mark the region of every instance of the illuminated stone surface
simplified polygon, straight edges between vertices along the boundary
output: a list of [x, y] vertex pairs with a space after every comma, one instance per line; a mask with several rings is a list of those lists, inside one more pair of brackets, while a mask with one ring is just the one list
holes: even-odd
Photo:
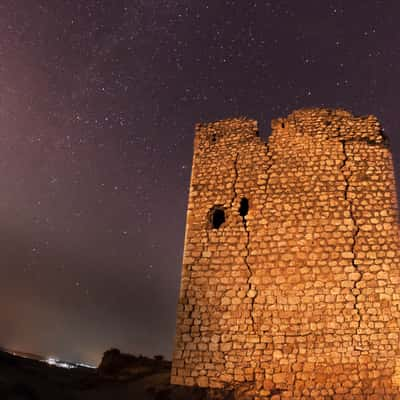
[[258, 137], [256, 120], [232, 119], [196, 126], [196, 131], [177, 322], [176, 342], [171, 383], [207, 387], [247, 387], [257, 399], [272, 395], [272, 399], [399, 399], [400, 371], [399, 326], [400, 316], [400, 261], [395, 184], [391, 154], [379, 123], [374, 116], [356, 117], [343, 110], [304, 109], [272, 122], [272, 132], [267, 145]]

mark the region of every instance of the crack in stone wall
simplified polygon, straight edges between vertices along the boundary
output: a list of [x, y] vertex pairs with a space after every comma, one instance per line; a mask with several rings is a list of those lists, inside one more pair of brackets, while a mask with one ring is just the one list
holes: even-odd
[[[254, 311], [254, 307], [255, 299], [257, 295], [257, 291], [251, 281], [253, 274], [252, 268], [250, 266], [248, 259], [250, 253], [249, 249], [250, 241], [250, 232], [248, 229], [247, 222], [245, 216], [242, 216], [243, 225], [247, 237], [245, 245], [245, 249], [246, 253], [243, 258], [244, 263], [247, 269], [248, 275], [246, 285], [247, 283], [247, 295], [250, 299], [250, 308], [249, 312], [252, 323], [252, 331], [255, 332], [255, 322], [253, 313]], [[234, 169], [233, 194], [230, 207], [232, 212], [232, 210], [234, 203], [238, 196], [236, 186], [239, 176], [239, 171], [237, 166], [239, 157], [239, 151], [236, 155], [233, 165]]]
[[245, 231], [247, 236], [247, 240], [245, 245], [246, 253], [244, 257], [244, 262], [247, 268], [248, 272], [248, 277], [247, 282], [248, 290], [247, 295], [250, 299], [250, 316], [252, 323], [252, 331], [255, 332], [254, 308], [255, 300], [257, 296], [257, 291], [254, 285], [251, 281], [251, 279], [253, 276], [253, 272], [248, 261], [248, 258], [250, 253], [249, 249], [250, 241], [250, 231], [248, 230], [247, 221], [244, 215], [242, 218]]
[[[349, 158], [347, 152], [345, 139], [340, 141], [342, 147], [343, 155], [343, 159], [340, 168], [345, 184], [344, 193], [344, 197], [345, 201], [349, 204], [349, 211], [350, 217], [353, 223], [354, 229], [352, 235], [352, 239], [351, 252], [353, 256], [351, 260], [353, 266], [355, 270], [359, 274], [359, 278], [355, 280], [353, 286], [352, 290], [351, 290], [355, 300], [354, 303], [354, 310], [356, 310], [358, 317], [358, 324], [356, 330], [356, 334], [358, 336], [361, 325], [362, 315], [358, 303], [359, 297], [361, 293], [360, 289], [361, 288], [357, 287], [363, 278], [363, 272], [360, 268], [356, 261], [356, 254], [355, 249], [357, 242], [357, 237], [360, 229], [357, 223], [356, 218], [354, 214], [354, 206], [353, 202], [349, 197], [350, 180], [352, 175], [349, 169], [347, 169], [347, 163]], [[361, 351], [360, 343], [356, 343], [355, 347]], [[354, 337], [353, 342], [354, 344]]]
[[234, 178], [232, 187], [233, 191], [230, 207], [232, 209], [234, 202], [237, 197], [236, 187], [238, 178], [239, 176], [237, 165], [239, 156], [239, 152], [237, 152], [233, 163], [234, 174]]
[[[265, 172], [266, 177], [265, 184], [265, 202], [267, 202], [268, 198], [269, 187], [270, 177], [271, 176], [270, 171], [273, 165], [272, 160], [272, 156], [270, 151], [270, 147], [267, 143], [266, 146], [266, 154], [268, 159]], [[263, 211], [267, 208], [265, 207], [264, 206], [261, 210], [261, 214], [265, 219], [266, 217]]]

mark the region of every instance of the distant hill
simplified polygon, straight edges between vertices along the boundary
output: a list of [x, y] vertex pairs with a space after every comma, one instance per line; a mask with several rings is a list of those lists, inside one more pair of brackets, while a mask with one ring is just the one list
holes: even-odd
[[34, 360], [42, 360], [46, 357], [44, 357], [36, 354], [24, 352], [16, 350], [7, 349], [7, 348], [0, 347], [0, 351], [11, 354], [17, 356]]

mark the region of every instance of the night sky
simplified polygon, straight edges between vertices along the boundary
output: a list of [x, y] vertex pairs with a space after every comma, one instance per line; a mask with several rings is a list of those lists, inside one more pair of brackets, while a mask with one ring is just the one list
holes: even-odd
[[400, 5], [398, 1], [368, 1], [113, 0], [0, 0], [0, 255], [0, 346], [76, 361], [98, 362], [104, 350], [114, 347], [136, 354], [171, 356], [173, 343], [195, 122], [245, 115], [259, 120], [261, 137], [267, 138], [271, 118], [284, 116], [296, 108], [312, 106], [344, 107], [358, 114], [377, 114], [391, 140], [396, 163], [400, 168], [400, 30], [398, 20]]

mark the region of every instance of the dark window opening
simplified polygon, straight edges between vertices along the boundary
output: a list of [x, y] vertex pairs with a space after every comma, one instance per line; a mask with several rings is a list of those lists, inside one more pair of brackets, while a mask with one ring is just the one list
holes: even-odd
[[214, 143], [215, 143], [217, 139], [216, 134], [212, 134], [211, 137], [211, 142]]
[[219, 228], [225, 221], [225, 211], [223, 207], [219, 206], [214, 206], [211, 210], [210, 215], [210, 219], [211, 227], [214, 229], [219, 229]]
[[281, 123], [281, 128], [285, 128], [285, 123]]
[[332, 122], [328, 120], [326, 121], [325, 122], [326, 127], [327, 126], [331, 125]]
[[243, 219], [248, 213], [249, 207], [249, 203], [248, 199], [244, 197], [245, 198], [242, 198], [240, 203], [239, 212], [240, 215]]

